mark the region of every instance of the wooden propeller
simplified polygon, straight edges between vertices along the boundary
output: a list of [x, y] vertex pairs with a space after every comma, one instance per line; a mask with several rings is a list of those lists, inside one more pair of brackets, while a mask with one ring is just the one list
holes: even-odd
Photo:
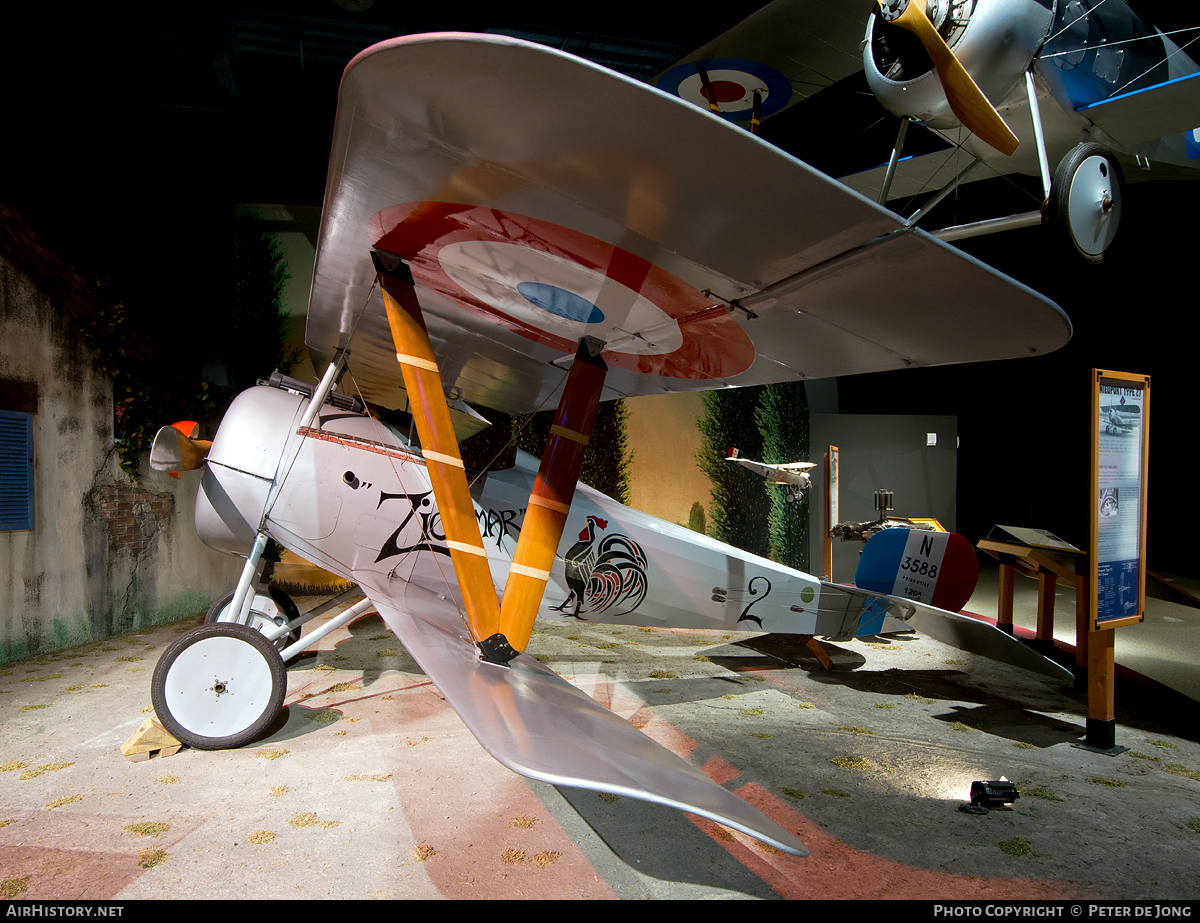
[[884, 19], [911, 32], [919, 39], [933, 63], [952, 111], [962, 124], [982, 140], [1005, 155], [1011, 155], [1020, 142], [959, 61], [925, 13], [923, 0], [901, 0], [898, 13], [896, 0], [892, 0], [890, 8], [887, 0], [878, 0]]
[[194, 470], [203, 466], [212, 441], [196, 439], [200, 428], [195, 421], [181, 421], [169, 426], [162, 427], [155, 436], [150, 455], [150, 467], [155, 470], [167, 471], [172, 477], [179, 478], [183, 471]]

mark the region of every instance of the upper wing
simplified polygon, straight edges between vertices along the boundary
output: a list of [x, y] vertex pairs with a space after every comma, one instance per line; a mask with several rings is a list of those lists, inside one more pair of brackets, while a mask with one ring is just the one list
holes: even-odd
[[606, 341], [606, 398], [1030, 355], [1056, 349], [1070, 338], [1070, 322], [1052, 302], [921, 232], [904, 230], [898, 217], [743, 130], [681, 100], [561, 52], [506, 37], [441, 34], [398, 38], [367, 49], [353, 60], [343, 77], [306, 338], [317, 366], [350, 347], [350, 367], [365, 398], [392, 407], [402, 402], [394, 346], [373, 283], [370, 249], [377, 247], [405, 258], [413, 272], [443, 381], [453, 395], [513, 414], [538, 409], [558, 385], [580, 335]]
[[762, 113], [765, 118], [819, 92], [862, 69], [861, 45], [872, 3], [830, 3], [817, 0], [774, 0], [722, 35], [692, 53], [654, 80], [655, 85], [703, 108], [708, 107], [697, 65], [706, 67], [723, 115], [739, 121], [750, 119], [753, 89], [762, 90]]
[[[812, 162], [847, 186], [876, 202], [882, 188], [898, 120], [873, 99], [863, 76], [863, 44], [871, 14], [878, 8], [874, 0], [834, 4], [805, 0], [775, 0], [711, 42], [689, 54], [654, 80], [656, 86], [706, 110], [709, 105], [697, 67], [704, 67], [719, 103], [722, 117], [742, 124], [751, 118], [754, 89], [762, 93], [761, 115], [764, 121], [803, 101], [810, 103], [763, 126], [764, 136], [780, 147]], [[897, 165], [890, 185], [889, 200], [905, 200], [941, 189], [977, 156], [987, 167], [967, 178], [966, 182], [1017, 172], [1038, 172], [1036, 152], [1008, 158], [962, 132], [941, 132], [918, 125], [910, 127], [904, 156]], [[1004, 114], [1020, 137], [1033, 136], [1027, 111], [1019, 107]]]
[[[381, 615], [486, 750], [502, 764], [523, 775], [546, 782], [623, 795], [688, 811], [737, 829], [793, 855], [807, 856], [807, 850], [792, 834], [528, 656], [522, 654], [505, 666], [484, 663], [462, 628], [460, 616], [452, 601], [397, 580], [391, 588], [379, 574], [363, 574], [361, 585]], [[403, 600], [392, 598], [396, 589], [406, 594]]]

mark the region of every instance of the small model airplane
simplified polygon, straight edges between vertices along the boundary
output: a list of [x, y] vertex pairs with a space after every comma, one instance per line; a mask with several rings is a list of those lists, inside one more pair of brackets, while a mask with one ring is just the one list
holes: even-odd
[[[1112, 0], [884, 0], [832, 5], [814, 0], [775, 0], [659, 76], [655, 85], [727, 118], [754, 125], [802, 101], [809, 101], [793, 132], [802, 152], [813, 137], [807, 114], [819, 112], [823, 136], [838, 129], [855, 138], [887, 111], [901, 118], [890, 158], [881, 148], [856, 167], [840, 164], [842, 182], [881, 203], [938, 190], [906, 223], [914, 225], [960, 183], [1016, 172], [1041, 177], [1044, 203], [1038, 210], [934, 231], [940, 239], [951, 240], [1049, 222], [1063, 241], [1087, 262], [1102, 261], [1121, 219], [1123, 167], [1149, 179], [1194, 169], [1200, 153], [1200, 68], [1184, 50], [1196, 39], [1197, 27], [1166, 33], [1143, 22], [1125, 3]], [[902, 157], [909, 128], [914, 122], [925, 128], [910, 154]], [[771, 135], [792, 150], [788, 127]], [[864, 90], [873, 94], [880, 106], [863, 107]], [[837, 128], [838, 113], [847, 115], [848, 123]]]
[[738, 448], [730, 447], [727, 459], [736, 463], [761, 476], [770, 483], [783, 486], [785, 490], [785, 502], [793, 502], [799, 497], [801, 492], [810, 486], [809, 469], [815, 467], [815, 463], [805, 462], [798, 462], [783, 464], [772, 464], [753, 461], [745, 458]]
[[[576, 482], [599, 400], [629, 395], [715, 388], [886, 368], [1023, 356], [1057, 349], [1070, 337], [1070, 323], [1049, 300], [897, 220], [896, 216], [747, 133], [660, 91], [552, 49], [501, 36], [441, 34], [395, 38], [359, 53], [344, 73], [305, 338], [322, 381], [315, 386], [278, 377], [235, 398], [205, 455], [177, 428], [164, 428], [151, 463], [170, 470], [202, 465], [195, 518], [198, 534], [213, 548], [248, 559], [236, 588], [161, 657], [151, 682], [155, 713], [172, 734], [195, 748], [244, 745], [272, 724], [286, 695], [285, 661], [373, 606], [486, 749], [504, 765], [532, 778], [671, 805], [729, 825], [795, 855], [806, 853], [794, 835], [602, 707], [525, 653], [536, 616], [652, 626], [776, 631], [844, 637], [904, 627], [912, 619], [963, 624], [978, 646], [1065, 680], [1069, 674], [983, 623], [885, 593], [835, 586], [625, 507]], [[459, 452], [452, 403], [461, 399], [510, 414], [531, 412], [551, 398], [559, 407], [540, 463], [527, 456], [471, 487]], [[289, 641], [307, 619], [255, 584], [268, 539], [357, 584], [367, 598], [297, 641]], [[363, 404], [411, 410], [418, 441], [363, 412]]]

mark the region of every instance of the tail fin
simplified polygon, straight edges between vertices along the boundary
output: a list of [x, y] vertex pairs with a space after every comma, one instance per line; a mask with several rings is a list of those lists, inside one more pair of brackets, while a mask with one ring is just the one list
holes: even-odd
[[910, 599], [953, 612], [959, 612], [973, 595], [978, 579], [978, 563], [974, 549], [966, 539], [956, 533], [938, 532], [894, 528], [883, 530], [872, 536], [863, 550], [855, 578], [855, 585], [860, 588]]

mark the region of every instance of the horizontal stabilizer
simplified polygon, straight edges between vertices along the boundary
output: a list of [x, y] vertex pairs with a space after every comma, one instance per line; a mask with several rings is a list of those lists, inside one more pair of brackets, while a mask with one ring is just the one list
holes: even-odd
[[1068, 669], [1034, 651], [1018, 639], [988, 623], [966, 616], [922, 605], [916, 605], [916, 611], [907, 621], [911, 627], [937, 640], [965, 651], [1036, 672], [1063, 683], [1074, 683], [1074, 676]]
[[496, 760], [522, 775], [545, 782], [622, 795], [691, 812], [743, 832], [788, 853], [805, 857], [807, 850], [792, 834], [528, 656], [520, 655], [504, 667], [481, 662], [453, 604], [410, 584], [404, 587], [404, 601], [393, 600], [383, 589], [370, 586], [372, 575], [361, 585], [384, 619], [482, 745]]
[[906, 629], [905, 623], [915, 609], [915, 604], [892, 596], [823, 581], [821, 587], [817, 632], [832, 641], [846, 641], [856, 637], [863, 637]]

